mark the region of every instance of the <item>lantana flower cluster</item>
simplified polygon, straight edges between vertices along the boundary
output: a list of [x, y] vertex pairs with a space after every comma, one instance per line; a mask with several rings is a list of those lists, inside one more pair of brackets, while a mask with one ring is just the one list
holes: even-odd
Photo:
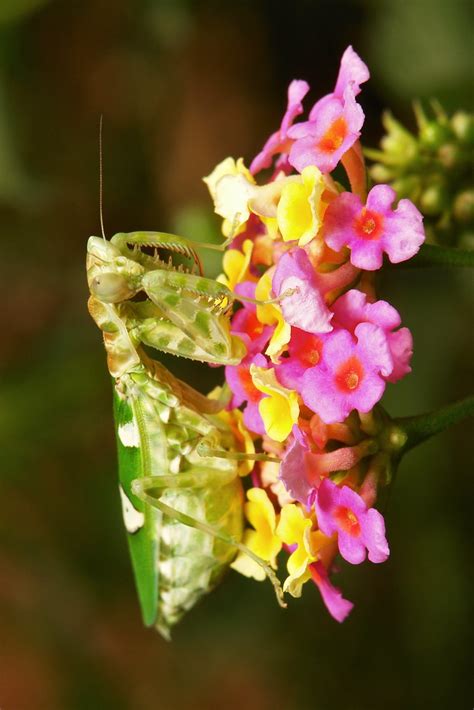
[[[390, 556], [383, 515], [373, 507], [389, 456], [383, 446], [383, 416], [377, 406], [388, 383], [396, 383], [411, 371], [412, 337], [394, 306], [375, 296], [374, 275], [386, 259], [395, 264], [414, 257], [425, 239], [421, 214], [409, 199], [397, 200], [393, 188], [379, 183], [366, 194], [366, 175], [359, 140], [365, 117], [357, 98], [370, 72], [351, 46], [344, 53], [334, 90], [313, 104], [306, 121], [298, 121], [309, 86], [299, 79], [289, 85], [287, 108], [278, 130], [273, 133], [247, 169], [242, 159], [227, 158], [205, 179], [228, 241], [221, 279], [235, 294], [241, 305], [232, 316], [231, 331], [243, 341], [248, 352], [238, 365], [225, 367], [225, 380], [232, 393], [228, 414], [239, 422], [239, 431], [246, 450], [268, 453], [268, 459], [245, 467], [251, 478], [245, 509], [248, 526], [243, 543], [276, 569], [279, 556], [286, 555], [285, 591], [298, 598], [304, 584], [312, 579], [331, 615], [341, 622], [353, 607], [330, 580], [337, 554], [351, 564], [384, 562]], [[265, 578], [261, 567], [242, 553], [233, 562], [234, 569], [258, 580]], [[337, 182], [332, 172], [342, 163], [350, 190]]]

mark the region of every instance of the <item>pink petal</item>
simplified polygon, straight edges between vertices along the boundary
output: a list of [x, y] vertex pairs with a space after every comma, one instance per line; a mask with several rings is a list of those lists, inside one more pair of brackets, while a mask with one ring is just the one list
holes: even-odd
[[367, 303], [367, 295], [359, 290], [351, 289], [336, 300], [332, 307], [338, 325], [352, 332], [360, 322], [369, 322], [379, 326], [385, 331], [389, 331], [399, 326], [401, 322], [400, 316], [396, 309], [387, 302], [382, 300], [371, 303]]
[[389, 382], [394, 383], [398, 381], [411, 371], [410, 363], [413, 352], [413, 339], [410, 330], [404, 326], [397, 331], [388, 334], [387, 338], [394, 365], [392, 373], [386, 378]]
[[395, 190], [389, 186], [384, 184], [380, 184], [373, 187], [368, 194], [366, 206], [369, 209], [381, 214], [385, 214], [390, 213], [393, 204], [397, 196]]
[[272, 286], [274, 294], [279, 296], [290, 290], [294, 289], [295, 293], [282, 299], [280, 305], [285, 321], [289, 324], [306, 332], [315, 334], [329, 332], [332, 328], [330, 321], [333, 315], [326, 305], [323, 297], [317, 285], [314, 269], [304, 249], [296, 248], [286, 253], [280, 258], [273, 277]]
[[286, 136], [288, 130], [293, 123], [295, 118], [303, 112], [303, 108], [302, 101], [308, 92], [310, 87], [306, 81], [302, 80], [293, 80], [290, 84], [288, 90], [288, 99], [287, 110], [283, 118], [280, 129], [281, 133]]
[[305, 372], [302, 382], [301, 395], [305, 404], [322, 419], [325, 424], [331, 424], [343, 421], [347, 417], [351, 410], [347, 405], [343, 397], [334, 389], [333, 374], [323, 367], [314, 367]]
[[253, 160], [250, 166], [250, 172], [254, 174], [258, 173], [262, 169], [270, 167], [274, 155], [284, 149], [287, 138], [287, 132], [296, 117], [303, 112], [302, 100], [309, 90], [309, 85], [304, 80], [293, 80], [290, 84], [288, 90], [288, 98], [287, 109], [285, 113], [279, 130], [272, 134], [265, 144], [263, 148]]
[[312, 486], [309, 482], [306, 476], [306, 459], [307, 450], [296, 438], [289, 448], [288, 447], [280, 466], [279, 478], [283, 483], [289, 494], [304, 505], [306, 505]]
[[383, 243], [379, 240], [370, 241], [361, 239], [355, 239], [348, 242], [351, 249], [350, 259], [352, 264], [358, 268], [363, 270], [374, 271], [380, 269], [383, 263]]
[[382, 239], [384, 248], [389, 258], [392, 263], [400, 263], [413, 257], [419, 250], [425, 239], [425, 234], [423, 226], [423, 217], [416, 207], [410, 200], [402, 199], [399, 203], [397, 208], [389, 218], [386, 218], [386, 228]]
[[324, 240], [327, 245], [336, 251], [338, 251], [350, 241], [353, 231], [353, 222], [362, 209], [362, 204], [359, 196], [346, 192], [339, 195], [328, 207], [325, 213], [322, 235]]
[[355, 330], [355, 335], [358, 340], [358, 346], [357, 351], [364, 365], [369, 367], [373, 372], [379, 372], [385, 376], [390, 375], [393, 370], [393, 361], [388, 344], [386, 335], [382, 329], [372, 323], [360, 323]]
[[263, 436], [266, 432], [264, 424], [258, 408], [258, 403], [248, 402], [243, 412], [243, 420], [246, 427], [251, 431], [255, 433]]
[[334, 92], [328, 94], [316, 102], [312, 108], [309, 115], [309, 119], [313, 120], [329, 100], [335, 97], [342, 100], [347, 87], [350, 86], [355, 97], [360, 93], [360, 85], [365, 82], [371, 77], [368, 68], [360, 58], [354, 51], [350, 45], [345, 51], [342, 57], [339, 71]]
[[370, 77], [370, 73], [366, 65], [352, 48], [352, 46], [348, 46], [343, 55], [341, 61], [340, 68], [334, 92], [336, 96], [342, 97], [348, 85], [351, 84], [354, 95], [356, 96], [361, 92], [360, 85], [366, 82]]
[[315, 507], [317, 518], [319, 528], [323, 534], [329, 537], [335, 532], [337, 532], [338, 528], [336, 521], [333, 515], [333, 511], [338, 503], [338, 496], [339, 488], [328, 478], [323, 480], [318, 489], [315, 501]]
[[327, 572], [321, 561], [310, 564], [310, 569], [314, 583], [317, 585], [325, 605], [331, 615], [336, 621], [340, 622], [344, 621], [354, 606], [351, 602], [343, 598], [341, 591], [330, 583]]
[[360, 539], [340, 530], [338, 536], [338, 546], [341, 556], [348, 562], [352, 564], [360, 564], [365, 560], [367, 555], [365, 545]]
[[381, 563], [387, 560], [390, 553], [389, 547], [385, 535], [385, 524], [383, 516], [374, 508], [370, 508], [366, 514], [363, 526], [363, 541], [367, 548], [369, 560], [374, 563]]

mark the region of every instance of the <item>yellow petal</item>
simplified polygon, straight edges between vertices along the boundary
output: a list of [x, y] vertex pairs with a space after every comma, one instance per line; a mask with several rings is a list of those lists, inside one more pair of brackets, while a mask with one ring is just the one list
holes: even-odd
[[[267, 353], [273, 362], [277, 362], [280, 355], [285, 346], [289, 342], [291, 335], [291, 326], [285, 322], [281, 310], [277, 304], [258, 305], [256, 311], [258, 320], [262, 323], [268, 325], [276, 325], [275, 329], [266, 350], [266, 355]], [[273, 268], [264, 273], [257, 284], [256, 291], [256, 299], [261, 301], [272, 299], [272, 286]]]
[[295, 598], [301, 597], [303, 584], [311, 578], [310, 570], [306, 569], [301, 575], [289, 575], [286, 579], [283, 585], [283, 591], [290, 594]]
[[317, 233], [321, 225], [321, 199], [324, 188], [324, 180], [320, 171], [314, 166], [307, 166], [302, 173], [300, 182], [289, 182], [283, 188], [277, 211], [277, 217], [278, 225], [284, 241], [292, 241], [299, 240], [299, 245], [302, 246], [310, 241]]
[[282, 442], [287, 438], [298, 419], [299, 413], [298, 397], [296, 392], [287, 389], [278, 382], [273, 368], [265, 369], [252, 364], [249, 368], [253, 383], [257, 389], [268, 396], [262, 399], [259, 404], [259, 411], [264, 423], [267, 434], [276, 441]]
[[225, 236], [235, 236], [243, 229], [249, 216], [248, 203], [256, 188], [254, 178], [244, 164], [242, 157], [235, 161], [231, 156], [217, 165], [210, 175], [202, 179], [207, 185], [214, 202], [215, 212], [224, 218], [222, 229]]
[[203, 178], [203, 180], [206, 184], [214, 201], [216, 198], [216, 186], [220, 179], [226, 175], [243, 175], [250, 183], [255, 182], [254, 178], [244, 164], [242, 158], [240, 158], [236, 161], [231, 157], [229, 157], [220, 162], [209, 175]]
[[[265, 572], [261, 566], [250, 557], [243, 552], [239, 552], [237, 556], [230, 566], [234, 570], [247, 577], [252, 578], [258, 581], [264, 581], [266, 577]], [[244, 536], [244, 538], [244, 544], [246, 541]]]
[[290, 545], [296, 544], [303, 545], [304, 532], [307, 527], [311, 528], [312, 524], [311, 519], [305, 516], [301, 507], [295, 504], [287, 504], [282, 508], [280, 518], [277, 529], [277, 534], [284, 543]]
[[251, 240], [247, 239], [242, 246], [242, 251], [235, 249], [229, 249], [224, 253], [223, 260], [223, 268], [226, 275], [218, 277], [218, 280], [228, 286], [230, 290], [234, 291], [236, 285], [241, 282], [250, 278], [253, 280], [254, 277], [249, 274], [249, 267], [252, 254], [253, 244]]

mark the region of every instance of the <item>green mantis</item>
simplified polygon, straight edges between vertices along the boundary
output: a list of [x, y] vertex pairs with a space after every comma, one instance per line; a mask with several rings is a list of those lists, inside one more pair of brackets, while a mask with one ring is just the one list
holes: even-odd
[[[90, 236], [87, 249], [87, 275], [90, 292], [89, 311], [103, 334], [109, 371], [114, 380], [114, 409], [118, 450], [120, 497], [144, 624], [156, 627], [164, 637], [169, 638], [170, 629], [199, 598], [215, 586], [239, 550], [249, 555], [263, 567], [274, 586], [279, 602], [283, 605], [281, 587], [272, 568], [241, 543], [243, 528], [243, 493], [237, 462], [247, 455], [240, 453], [231, 429], [218, 415], [225, 402], [208, 398], [175, 377], [159, 362], [146, 353], [144, 346], [179, 356], [217, 364], [238, 364], [247, 352], [242, 341], [230, 333], [229, 315], [235, 296], [225, 285], [203, 277], [199, 258], [192, 243], [174, 235], [152, 232], [116, 234], [110, 241]], [[163, 250], [186, 257], [192, 261], [192, 270], [177, 269], [159, 257]]]

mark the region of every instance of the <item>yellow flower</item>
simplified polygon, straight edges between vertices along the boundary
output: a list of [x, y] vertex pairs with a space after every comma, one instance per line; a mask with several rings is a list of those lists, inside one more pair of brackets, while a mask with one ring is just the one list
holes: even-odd
[[[276, 517], [274, 508], [265, 490], [260, 488], [252, 488], [247, 491], [248, 502], [244, 506], [245, 516], [254, 529], [247, 529], [244, 534], [243, 542], [251, 551], [276, 568], [276, 557], [281, 550], [282, 544], [279, 538], [275, 533], [276, 523]], [[243, 553], [239, 553], [231, 567], [245, 576], [252, 577], [259, 581], [263, 581], [266, 575], [264, 571], [254, 560]]]
[[224, 273], [217, 278], [218, 281], [225, 284], [233, 292], [236, 285], [246, 280], [255, 280], [255, 277], [249, 273], [249, 267], [251, 259], [253, 247], [252, 240], [246, 239], [242, 246], [242, 251], [235, 249], [229, 249], [225, 251], [223, 258], [223, 265]]
[[284, 544], [297, 546], [288, 559], [287, 568], [289, 575], [284, 583], [283, 589], [295, 597], [301, 597], [303, 584], [311, 578], [311, 573], [309, 569], [309, 565], [324, 556], [326, 549], [332, 551], [334, 540], [326, 536], [318, 530], [312, 530], [313, 522], [312, 518], [308, 516], [298, 504], [288, 504], [282, 507], [279, 523], [276, 532]]
[[202, 179], [207, 185], [215, 206], [215, 212], [224, 218], [222, 229], [225, 236], [235, 236], [245, 224], [249, 216], [248, 201], [253, 193], [252, 189], [255, 185], [255, 180], [240, 158], [236, 161], [232, 158], [228, 157], [216, 166], [210, 175]]
[[287, 438], [298, 419], [299, 413], [298, 397], [296, 392], [285, 388], [277, 380], [273, 368], [265, 369], [252, 364], [250, 368], [250, 373], [254, 385], [259, 391], [268, 396], [263, 398], [258, 406], [268, 436], [276, 441], [281, 442]]
[[302, 172], [300, 181], [287, 181], [283, 187], [277, 209], [277, 218], [278, 226], [284, 241], [292, 241], [299, 240], [300, 247], [306, 244], [319, 232], [326, 205], [322, 202], [321, 197], [325, 187], [322, 173], [314, 166], [307, 166]]
[[[276, 304], [269, 304], [256, 307], [256, 311], [258, 320], [265, 325], [276, 325], [275, 329], [269, 343], [266, 352], [273, 362], [277, 362], [280, 354], [290, 339], [291, 335], [291, 326], [285, 322], [280, 307]], [[272, 278], [273, 274], [272, 270], [268, 270], [263, 274], [258, 283], [256, 289], [256, 299], [262, 301], [267, 300], [272, 298]]]
[[237, 161], [230, 156], [219, 163], [209, 175], [203, 178], [203, 180], [206, 184], [213, 200], [216, 200], [217, 192], [217, 184], [224, 176], [233, 175], [233, 176], [242, 175], [251, 183], [255, 183], [254, 178], [244, 164], [243, 158], [239, 158]]

